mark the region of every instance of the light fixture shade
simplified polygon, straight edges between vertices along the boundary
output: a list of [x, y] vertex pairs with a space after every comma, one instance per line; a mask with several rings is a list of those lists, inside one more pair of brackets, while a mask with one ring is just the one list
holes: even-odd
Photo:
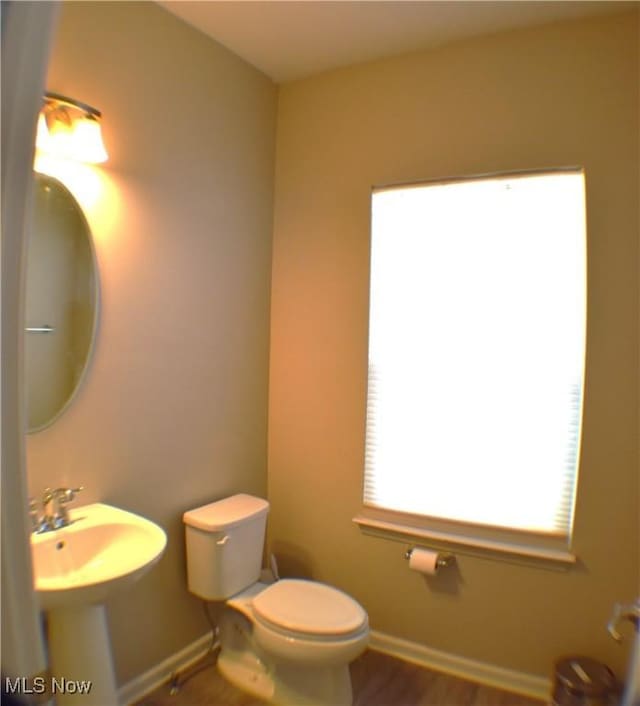
[[39, 117], [36, 144], [37, 148], [56, 157], [89, 163], [102, 163], [108, 159], [101, 133], [100, 121], [101, 113], [94, 108], [57, 94], [47, 94]]
[[107, 161], [108, 157], [102, 137], [100, 124], [98, 120], [92, 116], [87, 115], [75, 121], [74, 120], [72, 132], [73, 148], [77, 160], [92, 163], [101, 163]]

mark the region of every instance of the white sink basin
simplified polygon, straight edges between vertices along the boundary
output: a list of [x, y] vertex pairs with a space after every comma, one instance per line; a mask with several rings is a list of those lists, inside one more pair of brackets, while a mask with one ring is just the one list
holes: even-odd
[[166, 546], [166, 534], [158, 525], [137, 515], [105, 504], [97, 503], [71, 509], [69, 513], [71, 524], [55, 531], [31, 535], [31, 541], [35, 587], [44, 610], [81, 605], [103, 603], [112, 592], [136, 581], [159, 560]]

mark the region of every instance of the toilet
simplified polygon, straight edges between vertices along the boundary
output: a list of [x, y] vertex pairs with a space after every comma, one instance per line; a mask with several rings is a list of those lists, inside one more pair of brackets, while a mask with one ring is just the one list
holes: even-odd
[[264, 499], [245, 494], [238, 494], [189, 511], [184, 514], [188, 584], [190, 592], [207, 601], [225, 602], [225, 606], [219, 626], [221, 647], [217, 666], [222, 675], [235, 686], [263, 700], [284, 706], [352, 706], [352, 691], [348, 665], [366, 649], [369, 635], [368, 617], [362, 606], [344, 592], [323, 583], [299, 579], [282, 579], [269, 584], [260, 581], [266, 522], [269, 505]]

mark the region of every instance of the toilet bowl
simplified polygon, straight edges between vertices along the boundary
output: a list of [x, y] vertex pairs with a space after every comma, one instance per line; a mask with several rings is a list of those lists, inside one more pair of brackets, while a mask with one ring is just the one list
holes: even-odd
[[314, 581], [298, 579], [284, 579], [268, 584], [259, 581], [262, 550], [268, 502], [246, 495], [236, 495], [185, 513], [188, 581], [190, 591], [206, 600], [225, 601], [225, 608], [220, 625], [220, 652], [217, 669], [234, 685], [264, 700], [284, 706], [350, 706], [352, 699], [349, 663], [363, 652], [368, 642], [369, 630], [367, 613], [355, 600], [339, 589]]
[[267, 588], [252, 600], [256, 643], [279, 658], [318, 664], [329, 665], [348, 663], [361, 654], [368, 639], [368, 618], [361, 606], [345, 593], [327, 585], [311, 581], [284, 579]]

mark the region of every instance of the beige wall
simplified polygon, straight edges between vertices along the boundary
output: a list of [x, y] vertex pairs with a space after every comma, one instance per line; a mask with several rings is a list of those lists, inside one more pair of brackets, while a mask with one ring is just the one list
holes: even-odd
[[83, 502], [106, 501], [158, 521], [168, 532], [167, 555], [138, 585], [109, 603], [109, 616], [118, 680], [121, 685], [173, 654], [209, 630], [198, 601], [186, 591], [181, 515], [183, 511], [224, 495], [242, 491], [265, 495], [269, 309], [276, 89], [269, 79], [153, 3], [64, 3], [46, 87], [98, 107], [104, 113], [104, 133], [111, 160], [97, 172], [98, 193], [85, 197], [87, 215], [95, 237], [100, 270], [102, 306], [95, 358], [75, 402], [51, 428], [28, 437], [28, 475], [31, 494], [40, 494], [46, 485], [85, 485]]
[[[339, 70], [283, 86], [279, 98], [273, 264], [269, 439], [270, 542], [286, 573], [310, 575], [344, 588], [367, 608], [373, 628], [447, 652], [538, 675], [549, 675], [553, 658], [566, 652], [588, 653], [621, 671], [629, 653], [609, 639], [605, 625], [616, 600], [633, 600], [638, 590], [638, 186], [638, 14], [634, 12], [463, 41], [435, 50]], [[363, 536], [351, 521], [359, 509], [363, 461], [367, 328], [370, 189], [372, 185], [464, 174], [583, 164], [587, 178], [589, 266], [587, 378], [582, 459], [575, 529], [575, 549], [581, 561], [573, 571], [559, 572], [460, 555], [456, 581], [427, 581], [407, 569], [401, 543]]]

